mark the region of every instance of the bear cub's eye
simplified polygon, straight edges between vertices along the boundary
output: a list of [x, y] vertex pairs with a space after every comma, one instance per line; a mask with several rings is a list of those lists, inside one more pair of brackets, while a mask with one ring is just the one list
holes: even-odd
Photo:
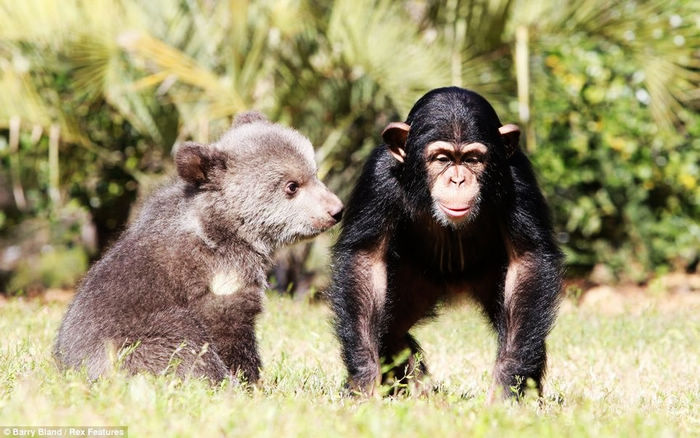
[[286, 194], [292, 196], [290, 195], [294, 195], [297, 192], [299, 188], [299, 184], [295, 181], [291, 181], [286, 184], [285, 189]]

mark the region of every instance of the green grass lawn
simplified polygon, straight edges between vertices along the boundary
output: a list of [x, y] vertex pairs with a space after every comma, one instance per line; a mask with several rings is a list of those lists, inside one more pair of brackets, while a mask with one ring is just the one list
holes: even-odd
[[695, 299], [668, 306], [668, 297], [631, 296], [611, 310], [606, 303], [576, 306], [566, 300], [549, 342], [549, 368], [544, 402], [540, 404], [533, 397], [520, 403], [485, 404], [496, 341], [479, 313], [466, 302], [442, 310], [439, 317], [414, 331], [425, 350], [427, 362], [440, 390], [428, 398], [404, 397], [365, 400], [343, 397], [340, 390], [345, 373], [329, 323], [329, 312], [325, 305], [270, 296], [258, 330], [264, 364], [261, 384], [251, 393], [229, 386], [213, 389], [200, 380], [180, 382], [169, 376], [110, 377], [91, 384], [79, 373], [60, 374], [51, 359], [51, 346], [66, 303], [13, 299], [0, 301], [0, 425], [70, 426], [128, 426], [129, 436], [276, 436], [388, 436], [471, 437], [540, 436], [700, 436], [700, 306]]

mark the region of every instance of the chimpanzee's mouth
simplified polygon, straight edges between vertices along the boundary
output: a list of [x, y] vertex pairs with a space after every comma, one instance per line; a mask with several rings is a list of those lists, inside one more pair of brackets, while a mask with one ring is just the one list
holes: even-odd
[[448, 207], [443, 204], [438, 202], [440, 208], [448, 217], [456, 219], [460, 219], [468, 214], [470, 210], [470, 206], [461, 207], [463, 206], [457, 207]]

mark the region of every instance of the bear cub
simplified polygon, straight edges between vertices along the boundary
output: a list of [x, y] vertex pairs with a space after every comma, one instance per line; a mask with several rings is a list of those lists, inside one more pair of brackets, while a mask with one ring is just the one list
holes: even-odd
[[117, 241], [88, 272], [62, 322], [53, 354], [62, 367], [85, 367], [90, 378], [94, 379], [106, 372], [115, 361], [129, 373], [147, 372], [160, 373], [173, 371], [180, 376], [205, 377], [216, 383], [240, 373], [247, 382], [257, 382], [261, 365], [255, 335], [256, 316], [261, 312], [267, 272], [275, 248], [321, 233], [341, 220], [342, 202], [317, 179], [313, 148], [309, 140], [295, 130], [272, 123], [259, 113], [249, 112], [238, 115], [231, 129], [213, 144], [205, 145], [189, 142], [180, 146], [175, 155], [178, 178], [149, 197], [138, 216]]

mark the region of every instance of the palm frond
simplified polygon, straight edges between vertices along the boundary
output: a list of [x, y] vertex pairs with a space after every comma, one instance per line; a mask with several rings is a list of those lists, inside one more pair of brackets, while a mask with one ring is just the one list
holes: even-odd
[[650, 96], [649, 107], [654, 118], [662, 127], [671, 128], [678, 120], [678, 109], [691, 102], [697, 94], [700, 86], [700, 29], [696, 24], [700, 17], [700, 6], [695, 2], [675, 3], [676, 10], [663, 0], [635, 1], [619, 3], [602, 0], [571, 0], [563, 2], [550, 0], [543, 2], [520, 1], [514, 9], [513, 26], [520, 24], [533, 29], [535, 44], [557, 45], [560, 40], [569, 38], [576, 34], [584, 34], [589, 38], [608, 42], [621, 48], [625, 63], [631, 63], [634, 69], [644, 73], [644, 84]]
[[43, 127], [48, 127], [51, 122], [51, 117], [47, 108], [43, 104], [38, 92], [28, 75], [17, 72], [6, 60], [0, 60], [0, 92], [0, 122], [6, 127], [12, 117], [20, 117], [20, 119], [29, 120]]
[[334, 4], [329, 25], [328, 36], [333, 46], [333, 50], [338, 52], [349, 65], [354, 66], [356, 75], [367, 74], [383, 88], [394, 100], [403, 113], [407, 112], [414, 101], [428, 89], [449, 84], [450, 77], [447, 58], [436, 42], [425, 39], [415, 26], [405, 26], [406, 20], [410, 19], [400, 5], [384, 0], [337, 0]]
[[472, 0], [470, 1], [432, 1], [428, 3], [423, 20], [425, 26], [438, 36], [445, 52], [449, 54], [450, 80], [452, 84], [469, 88], [487, 96], [499, 109], [503, 109], [512, 96], [514, 87], [505, 67], [509, 66], [511, 54], [509, 43], [504, 32], [512, 16], [512, 0]]

